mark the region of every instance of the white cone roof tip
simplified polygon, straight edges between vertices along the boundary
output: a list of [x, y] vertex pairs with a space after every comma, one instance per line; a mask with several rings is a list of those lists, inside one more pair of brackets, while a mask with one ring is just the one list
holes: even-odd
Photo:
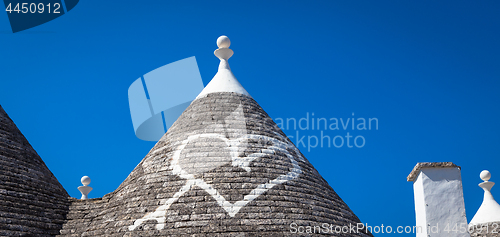
[[484, 198], [482, 203], [480, 207], [477, 212], [472, 219], [469, 225], [484, 224], [494, 222], [500, 222], [500, 206], [495, 200], [491, 193], [491, 189], [495, 183], [487, 181], [491, 178], [490, 172], [486, 170], [481, 172], [480, 177], [484, 182], [478, 185], [484, 190]]
[[197, 99], [205, 96], [208, 94], [218, 92], [233, 92], [245, 95], [251, 97], [250, 95], [243, 87], [236, 78], [229, 67], [228, 60], [233, 54], [233, 51], [229, 47], [231, 42], [228, 37], [223, 35], [217, 39], [217, 44], [219, 48], [214, 53], [220, 60], [219, 68], [216, 74], [209, 83], [196, 98]]

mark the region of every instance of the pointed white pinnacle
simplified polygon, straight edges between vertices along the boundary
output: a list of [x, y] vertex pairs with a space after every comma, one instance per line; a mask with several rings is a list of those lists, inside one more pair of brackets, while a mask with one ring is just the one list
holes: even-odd
[[203, 97], [208, 94], [218, 92], [232, 92], [250, 96], [249, 94], [243, 87], [235, 77], [230, 68], [227, 60], [234, 54], [233, 50], [229, 49], [231, 42], [228, 37], [223, 35], [217, 39], [217, 46], [219, 47], [214, 53], [220, 60], [219, 68], [217, 73], [199, 95], [196, 97], [197, 99]]
[[493, 222], [500, 222], [500, 205], [496, 201], [492, 195], [491, 190], [495, 183], [488, 180], [491, 178], [491, 174], [488, 170], [483, 170], [480, 174], [480, 178], [484, 181], [478, 185], [484, 190], [484, 194], [483, 201], [480, 207], [477, 212], [472, 219], [469, 225], [472, 226], [472, 225], [483, 224]]

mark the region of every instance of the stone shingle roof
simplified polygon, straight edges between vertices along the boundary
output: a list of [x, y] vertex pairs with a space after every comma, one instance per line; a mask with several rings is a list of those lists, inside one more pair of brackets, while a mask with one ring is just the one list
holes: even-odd
[[[186, 110], [116, 191], [99, 199], [84, 201], [75, 201], [71, 207], [67, 222], [62, 231], [65, 236], [101, 236], [105, 235], [146, 236], [177, 236], [185, 234], [196, 234], [200, 236], [231, 236], [240, 234], [253, 236], [272, 235], [291, 235], [290, 223], [306, 226], [320, 226], [324, 223], [342, 226], [355, 225], [360, 221], [322, 177], [285, 136], [256, 102], [250, 97], [236, 93], [216, 92], [195, 100]], [[369, 236], [360, 234], [351, 234], [345, 236]]]
[[0, 105], [0, 219], [0, 236], [52, 236], [58, 234], [62, 226], [66, 219], [66, 214], [69, 208], [68, 194], [47, 167]]
[[[227, 38], [215, 53], [222, 60], [216, 80], [208, 90], [198, 96], [117, 189], [101, 198], [85, 200], [64, 199], [67, 195], [62, 188], [56, 190], [55, 178], [46, 180], [53, 185], [54, 197], [47, 204], [47, 210], [41, 208], [41, 212], [53, 212], [66, 214], [64, 223], [59, 232], [61, 236], [284, 236], [311, 235], [293, 232], [311, 230], [318, 234], [333, 235], [324, 230], [339, 231], [334, 236], [373, 236], [363, 231], [352, 232], [350, 226], [357, 226], [360, 221], [349, 208], [252, 97], [243, 89], [230, 70], [226, 60], [232, 55]], [[60, 226], [62, 217], [56, 216], [54, 231]], [[20, 215], [20, 220], [29, 219], [29, 215]], [[230, 86], [217, 87], [225, 82], [229, 82]], [[21, 181], [16, 181], [12, 186], [16, 188]], [[69, 207], [64, 205], [64, 200], [69, 200]], [[8, 209], [5, 215], [11, 215], [13, 211]], [[20, 222], [20, 228], [27, 226]], [[6, 230], [2, 224], [0, 231]]]

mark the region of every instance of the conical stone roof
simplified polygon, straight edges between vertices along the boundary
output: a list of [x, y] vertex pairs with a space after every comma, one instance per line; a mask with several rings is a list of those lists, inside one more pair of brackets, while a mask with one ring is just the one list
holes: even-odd
[[[230, 70], [227, 60], [232, 54], [222, 41], [222, 53], [215, 53], [222, 60], [218, 71], [229, 70], [213, 78], [211, 85], [224, 84], [218, 80], [229, 82], [232, 86], [209, 86], [190, 105], [121, 185], [117, 190], [99, 199], [74, 201], [61, 234], [69, 236], [255, 236], [296, 236], [295, 231], [306, 231], [306, 227], [344, 227], [344, 232], [335, 236], [373, 236], [362, 232], [349, 232], [345, 227], [356, 226], [360, 221], [342, 200], [252, 97], [243, 89]], [[316, 228], [315, 233], [329, 235], [333, 233], [321, 232]]]
[[1, 106], [0, 107], [0, 225], [0, 236], [52, 236], [58, 234], [66, 218], [66, 214], [69, 208], [68, 194], [47, 167]]

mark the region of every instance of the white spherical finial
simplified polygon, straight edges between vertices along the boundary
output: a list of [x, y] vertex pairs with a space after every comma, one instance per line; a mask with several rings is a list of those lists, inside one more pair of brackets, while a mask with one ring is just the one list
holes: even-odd
[[87, 176], [83, 176], [81, 179], [81, 183], [85, 186], [89, 185], [91, 181], [91, 179]]
[[81, 179], [81, 184], [82, 182], [83, 186], [78, 187], [78, 189], [82, 194], [82, 195], [81, 199], [83, 200], [88, 199], [88, 195], [90, 191], [92, 191], [93, 188], [88, 186], [90, 184], [91, 180], [88, 176], [83, 176]]
[[491, 173], [487, 170], [483, 170], [480, 174], [480, 178], [484, 181], [486, 182], [487, 181], [491, 178]]
[[230, 39], [227, 36], [223, 35], [221, 36], [217, 39], [217, 46], [220, 48], [229, 48], [229, 47], [231, 43]]

